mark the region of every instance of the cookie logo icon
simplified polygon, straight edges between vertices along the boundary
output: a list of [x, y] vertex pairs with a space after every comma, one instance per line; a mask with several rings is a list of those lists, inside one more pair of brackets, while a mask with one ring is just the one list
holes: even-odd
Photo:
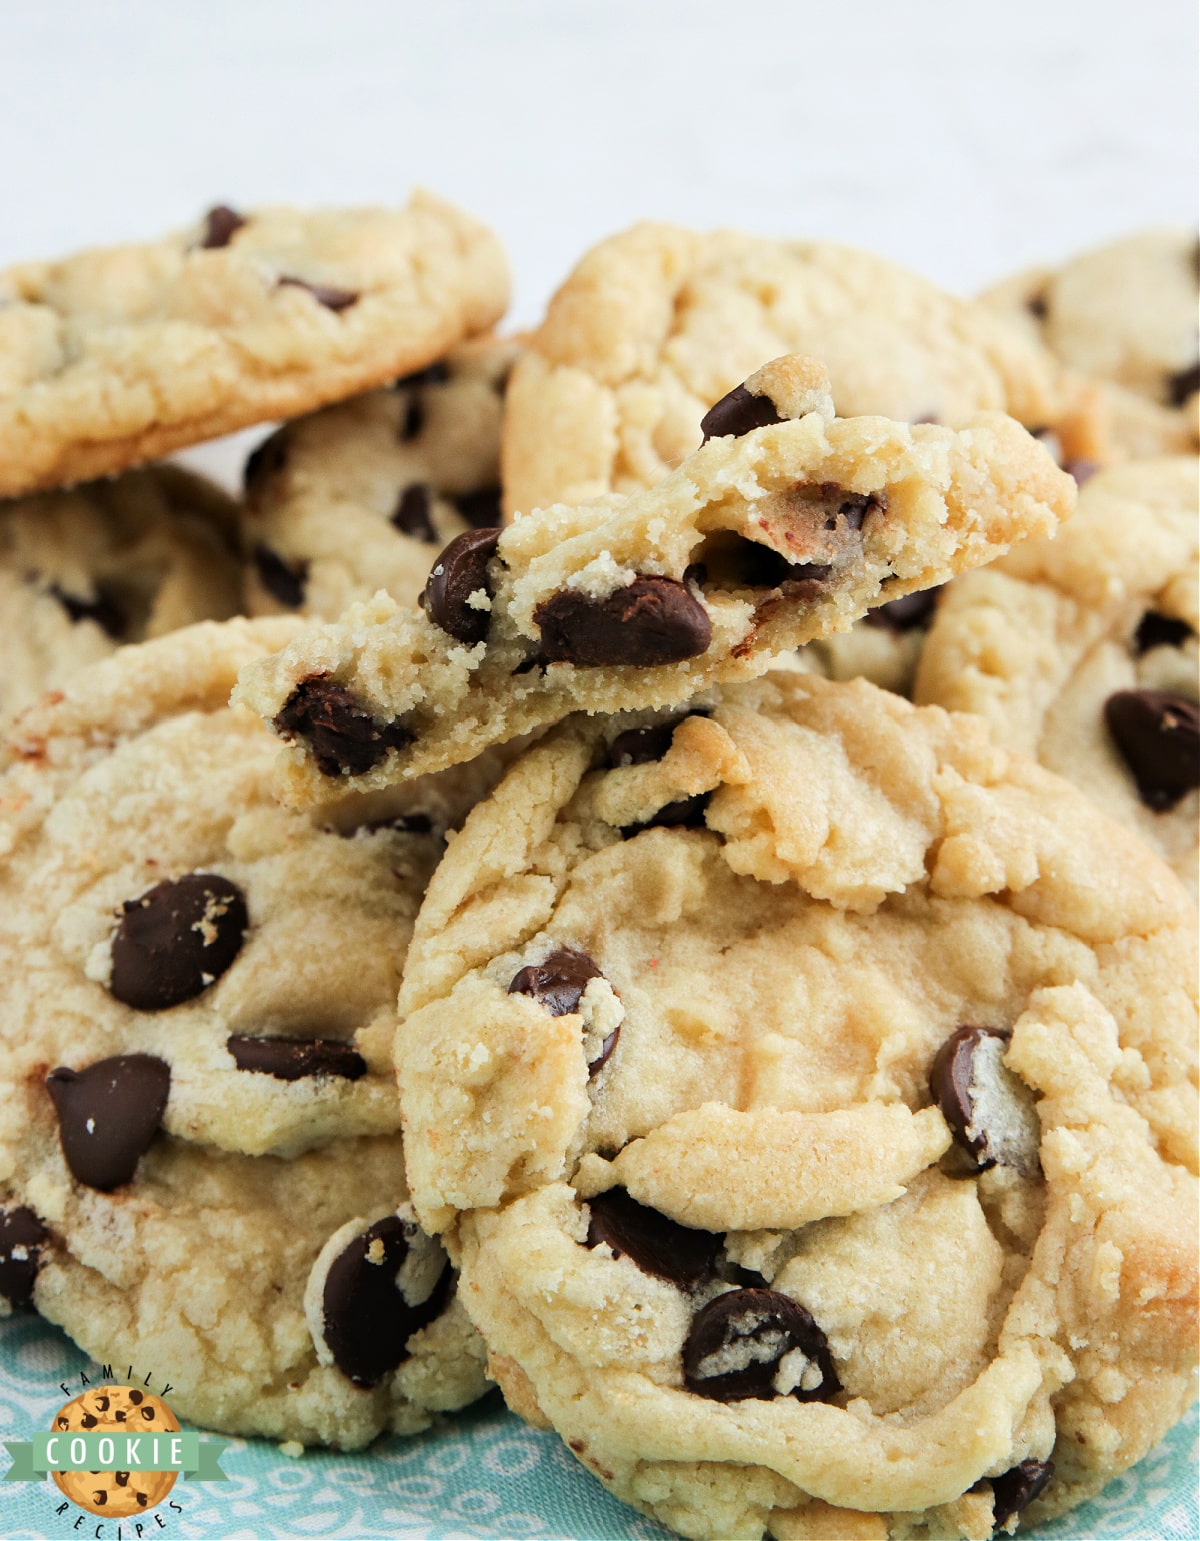
[[[151, 1462], [157, 1464], [156, 1435], [179, 1433], [179, 1422], [161, 1398], [141, 1389], [106, 1384], [87, 1391], [65, 1404], [54, 1417], [52, 1431], [64, 1435], [109, 1433], [113, 1457], [119, 1450], [144, 1449]], [[92, 1514], [120, 1519], [153, 1509], [168, 1497], [180, 1473], [170, 1470], [52, 1470], [53, 1481], [71, 1502]], [[107, 1448], [103, 1437], [97, 1443], [101, 1460]], [[131, 1445], [125, 1436], [150, 1436]]]

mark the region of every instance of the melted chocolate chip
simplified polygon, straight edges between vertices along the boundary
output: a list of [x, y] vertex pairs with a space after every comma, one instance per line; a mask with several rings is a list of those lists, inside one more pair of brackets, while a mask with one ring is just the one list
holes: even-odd
[[110, 991], [115, 998], [138, 1010], [153, 1011], [171, 1008], [200, 994], [231, 966], [240, 949], [249, 921], [243, 891], [224, 876], [194, 872], [174, 881], [162, 881], [135, 899], [125, 901], [120, 922], [112, 938]]
[[1200, 361], [1178, 372], [1168, 376], [1166, 382], [1167, 393], [1170, 404], [1177, 408], [1183, 407], [1191, 395], [1200, 390]]
[[498, 485], [454, 496], [452, 501], [463, 519], [474, 528], [498, 527], [502, 524], [501, 489]]
[[0, 1208], [0, 1295], [14, 1308], [29, 1306], [32, 1302], [33, 1290], [40, 1264], [40, 1256], [49, 1234], [33, 1210], [23, 1205]]
[[1145, 689], [1116, 692], [1108, 698], [1103, 709], [1107, 728], [1122, 758], [1134, 778], [1141, 801], [1155, 812], [1168, 811], [1200, 784], [1200, 714], [1194, 701], [1163, 691]]
[[714, 437], [732, 436], [739, 437], [755, 429], [783, 421], [770, 397], [751, 393], [742, 383], [728, 393], [709, 409], [700, 422], [705, 442]]
[[1134, 643], [1136, 652], [1140, 656], [1156, 647], [1163, 646], [1181, 647], [1194, 634], [1190, 625], [1183, 620], [1152, 610], [1144, 613], [1135, 632]]
[[410, 443], [418, 437], [424, 427], [425, 419], [424, 407], [419, 397], [414, 396], [405, 404], [398, 430], [398, 440], [403, 443]]
[[490, 610], [476, 608], [468, 603], [471, 595], [481, 590], [491, 598], [488, 566], [496, 551], [501, 531], [494, 528], [467, 531], [449, 543], [434, 564], [422, 597], [422, 604], [435, 624], [459, 641], [472, 646], [486, 639], [491, 621]]
[[446, 361], [439, 360], [397, 379], [394, 383], [394, 389], [403, 390], [447, 383], [451, 377]]
[[415, 1225], [390, 1214], [354, 1239], [332, 1262], [325, 1280], [322, 1301], [325, 1342], [338, 1368], [357, 1386], [375, 1386], [408, 1357], [407, 1343], [413, 1334], [440, 1315], [449, 1293], [449, 1264], [446, 1260], [427, 1295], [417, 1300], [406, 1298], [399, 1275], [414, 1247], [439, 1247]]
[[836, 483], [827, 482], [816, 484], [801, 484], [796, 490], [803, 500], [822, 508], [824, 515], [824, 528], [829, 531], [860, 531], [867, 515], [874, 511], [886, 512], [887, 498], [885, 493], [858, 494], [848, 491]]
[[72, 621], [91, 620], [96, 624], [114, 641], [121, 641], [127, 632], [127, 619], [113, 599], [98, 591], [96, 598], [88, 600], [72, 595], [57, 584], [52, 584], [48, 591], [62, 606]]
[[305, 739], [319, 771], [326, 776], [364, 775], [393, 749], [400, 749], [412, 741], [412, 734], [398, 722], [381, 723], [364, 710], [346, 687], [318, 674], [299, 683], [274, 719], [275, 728], [285, 740]]
[[298, 608], [304, 601], [309, 562], [303, 559], [289, 562], [265, 544], [257, 543], [253, 552], [253, 559], [262, 587], [279, 602], [290, 608]]
[[144, 1054], [129, 1054], [101, 1060], [79, 1071], [60, 1066], [47, 1076], [46, 1085], [58, 1119], [61, 1145], [66, 1164], [77, 1181], [99, 1191], [108, 1192], [132, 1180], [139, 1160], [149, 1146], [159, 1128], [170, 1087], [170, 1068], [162, 1059]]
[[592, 959], [575, 948], [558, 948], [540, 964], [527, 966], [518, 971], [508, 987], [508, 993], [521, 993], [532, 997], [548, 1008], [554, 1017], [577, 1013], [586, 986], [592, 978], [602, 977], [601, 972]]
[[960, 1147], [968, 1154], [977, 1172], [999, 1164], [1012, 1167], [1025, 1176], [1037, 1173], [1040, 1124], [1028, 1088], [1002, 1062], [1011, 1034], [997, 1029], [967, 1025], [954, 1030], [937, 1051], [930, 1072], [930, 1090]]
[[927, 626], [930, 622], [938, 601], [941, 585], [933, 588], [911, 593], [886, 602], [867, 612], [864, 620], [869, 625], [897, 633], [901, 633]]
[[683, 1226], [657, 1211], [635, 1201], [624, 1189], [614, 1188], [587, 1201], [590, 1214], [587, 1239], [589, 1249], [605, 1243], [618, 1257], [627, 1256], [642, 1271], [686, 1288], [700, 1284], [712, 1275], [721, 1245], [721, 1237], [708, 1232]]
[[684, 583], [665, 577], [643, 575], [603, 598], [594, 598], [578, 590], [563, 589], [539, 604], [533, 616], [541, 631], [543, 661], [568, 662], [580, 668], [619, 665], [646, 667], [677, 662], [702, 654], [711, 643], [711, 622], [705, 609]]
[[204, 234], [200, 244], [201, 249], [215, 249], [227, 246], [237, 231], [245, 226], [247, 221], [232, 208], [224, 205], [218, 205], [209, 210], [205, 217], [205, 225]]
[[1052, 1479], [1055, 1469], [1053, 1461], [1040, 1461], [1033, 1458], [1027, 1458], [1003, 1474], [990, 1480], [993, 1496], [993, 1528], [999, 1530], [1031, 1504], [1044, 1490]]
[[683, 1349], [684, 1384], [693, 1393], [724, 1402], [789, 1395], [803, 1401], [828, 1400], [841, 1389], [824, 1334], [805, 1308], [789, 1296], [770, 1289], [735, 1289], [714, 1298], [695, 1315]]
[[281, 276], [277, 282], [277, 287], [296, 287], [305, 290], [321, 305], [335, 312], [339, 312], [355, 304], [360, 297], [358, 292], [346, 290], [317, 283], [312, 283], [295, 276]]
[[439, 539], [431, 518], [432, 502], [432, 490], [427, 483], [413, 483], [403, 489], [390, 522], [399, 532], [429, 544], [436, 544]]
[[241, 1071], [266, 1074], [285, 1081], [295, 1081], [306, 1077], [329, 1076], [355, 1081], [365, 1075], [367, 1068], [365, 1060], [350, 1044], [336, 1040], [318, 1039], [305, 1040], [278, 1036], [231, 1035], [227, 1041], [227, 1049]]
[[271, 478], [283, 469], [287, 458], [287, 429], [280, 429], [268, 436], [248, 456], [243, 469], [243, 488], [247, 498], [258, 493]]

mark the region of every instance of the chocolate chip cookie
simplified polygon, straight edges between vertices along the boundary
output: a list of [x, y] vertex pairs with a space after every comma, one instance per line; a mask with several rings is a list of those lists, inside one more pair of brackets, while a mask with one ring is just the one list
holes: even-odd
[[334, 619], [350, 604], [384, 589], [402, 606], [415, 606], [435, 552], [465, 531], [500, 523], [499, 453], [504, 388], [519, 345], [513, 340], [486, 339], [462, 345], [441, 361], [394, 384], [289, 423], [256, 448], [245, 467], [246, 511], [247, 606], [251, 614], [297, 612]]
[[88, 251], [61, 260], [23, 264], [0, 272], [0, 494], [11, 495], [99, 476], [248, 425], [297, 415], [429, 365], [459, 341], [494, 324], [506, 307], [508, 286], [505, 258], [495, 238], [480, 223], [429, 193], [417, 192], [405, 208], [303, 212], [281, 206], [245, 212], [215, 207], [193, 227], [156, 242]]
[[0, 502], [0, 603], [6, 622], [0, 642], [0, 720], [17, 713], [46, 690], [61, 687], [81, 668], [112, 653], [122, 643], [143, 641], [197, 621], [230, 617], [240, 608], [241, 574], [235, 553], [238, 536], [238, 507], [213, 484], [178, 467], [162, 464], [63, 491]]
[[1149, 850], [1064, 781], [992, 743], [981, 720], [917, 707], [861, 681], [841, 685], [792, 673], [720, 690], [678, 713], [569, 721], [528, 752], [468, 819], [431, 883], [415, 932], [395, 1040], [414, 1204], [462, 1263], [462, 1299], [488, 1339], [492, 1368], [516, 1409], [549, 1426], [619, 1496], [691, 1537], [981, 1537], [1066, 1511], [1134, 1461], [1184, 1413], [1193, 1395], [1196, 1271], [1194, 910], [1177, 881]]
[[1106, 404], [1115, 438], [1135, 455], [1152, 455], [1194, 449], [1197, 437], [1197, 393], [1200, 389], [1197, 331], [1199, 258], [1195, 231], [1165, 228], [1140, 232], [1074, 258], [1059, 270], [1040, 268], [1014, 276], [982, 294], [982, 301], [1014, 323], [1027, 337], [1037, 338], [1074, 369], [1108, 383]]
[[[104, 1192], [127, 1184], [158, 1132], [244, 1154], [286, 1154], [333, 1139], [398, 1129], [391, 1061], [393, 1009], [413, 919], [446, 837], [496, 772], [486, 761], [373, 799], [344, 801], [313, 819], [280, 810], [270, 796], [277, 742], [255, 717], [225, 704], [239, 667], [295, 634], [294, 619], [197, 626], [122, 652], [76, 677], [63, 696], [28, 709], [12, 734], [0, 787], [0, 945], [4, 1036], [14, 1044], [12, 1074], [27, 1081], [28, 1116], [54, 1118], [68, 1165], [78, 1180]], [[20, 1120], [26, 1103], [17, 1098], [7, 1117]]]
[[[144, 1432], [179, 1431], [179, 1421], [161, 1398], [137, 1388], [105, 1385], [84, 1392], [62, 1408], [54, 1420], [54, 1432], [97, 1431]], [[72, 1501], [92, 1513], [117, 1520], [150, 1510], [163, 1502], [176, 1482], [177, 1472], [167, 1470], [108, 1472], [71, 1471], [51, 1473], [56, 1486]]]
[[146, 1360], [174, 1383], [173, 1404], [208, 1427], [355, 1447], [385, 1428], [420, 1429], [435, 1410], [460, 1406], [483, 1391], [482, 1351], [455, 1300], [446, 1257], [408, 1211], [391, 1051], [396, 993], [416, 908], [451, 827], [491, 776], [481, 765], [377, 799], [341, 801], [314, 820], [278, 809], [269, 793], [275, 741], [255, 718], [226, 704], [238, 667], [294, 634], [296, 621], [279, 618], [196, 626], [121, 652], [77, 676], [63, 694], [28, 709], [9, 742], [0, 794], [0, 1290], [11, 1307], [32, 1304], [98, 1358]]
[[922, 653], [915, 686], [916, 699], [986, 716], [1000, 742], [1035, 756], [1042, 764], [1079, 785], [1098, 805], [1157, 849], [1196, 894], [1200, 771], [1197, 670], [1197, 526], [1200, 461], [1184, 456], [1140, 461], [1098, 472], [1082, 490], [1076, 517], [1056, 541], [1029, 542], [984, 571], [959, 578], [945, 588]]
[[407, 612], [385, 597], [351, 608], [338, 624], [311, 628], [276, 656], [247, 668], [236, 693], [294, 746], [286, 769], [285, 795], [297, 804], [329, 796], [338, 786], [376, 786], [472, 758], [484, 748], [559, 720], [573, 710], [608, 711], [678, 703], [714, 681], [760, 674], [776, 654], [848, 626], [870, 607], [943, 582], [953, 572], [985, 562], [1018, 538], [1050, 531], [1073, 507], [1075, 485], [1019, 425], [1000, 414], [982, 414], [963, 431], [870, 418], [835, 419], [823, 366], [790, 356], [770, 363], [714, 405], [703, 419], [704, 445], [660, 485], [636, 496], [525, 514], [505, 529], [472, 530], [455, 539], [432, 564], [421, 613]]
[[954, 296], [882, 257], [829, 242], [771, 240], [729, 231], [703, 233], [647, 222], [611, 238], [587, 254], [560, 288], [513, 375], [504, 431], [503, 474], [506, 508], [524, 512], [558, 502], [581, 503], [613, 491], [629, 494], [657, 484], [699, 446], [702, 412], [766, 362], [783, 353], [806, 353], [826, 363], [837, 413], [960, 426], [979, 410], [1008, 412], [1032, 429], [1058, 424], [1072, 456], [1097, 454], [1087, 400], [1043, 347], [995, 321], [986, 309]]

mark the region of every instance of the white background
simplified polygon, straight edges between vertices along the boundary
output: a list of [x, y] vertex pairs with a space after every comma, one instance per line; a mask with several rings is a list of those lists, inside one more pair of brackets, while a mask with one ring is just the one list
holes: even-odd
[[[420, 181], [486, 219], [507, 243], [515, 276], [513, 320], [531, 323], [584, 248], [640, 217], [845, 240], [876, 249], [962, 291], [1149, 223], [1194, 221], [1197, 177], [1196, 5], [1180, 0], [648, 0], [23, 0], [0, 0], [0, 263], [156, 234], [189, 221], [217, 200], [234, 204], [398, 202]], [[227, 476], [241, 456], [231, 447], [199, 459]]]
[[989, 0], [607, 0], [202, 0], [0, 0], [0, 263], [145, 235], [187, 222], [211, 203], [400, 201], [416, 181], [458, 200], [498, 229], [514, 260], [517, 320], [531, 321], [585, 246], [641, 216], [847, 240], [882, 250], [950, 286], [969, 289], [1030, 261], [1051, 260], [1140, 224], [1193, 220], [1196, 182], [1196, 23], [1192, 0]]

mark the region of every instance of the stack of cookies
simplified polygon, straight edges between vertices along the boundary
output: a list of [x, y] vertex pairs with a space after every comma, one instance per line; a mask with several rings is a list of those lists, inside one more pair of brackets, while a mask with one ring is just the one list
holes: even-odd
[[[499, 1384], [512, 1410], [560, 1438], [615, 1494], [689, 1538], [989, 1538], [1070, 1510], [1147, 1452], [1194, 1398], [1196, 1279], [1197, 480], [1194, 246], [1157, 232], [963, 301], [876, 256], [832, 245], [640, 225], [585, 255], [531, 335], [495, 335], [508, 298], [504, 254], [479, 223], [427, 194], [397, 212], [214, 211], [178, 237], [0, 273], [0, 591], [8, 608], [0, 814], [0, 1300], [58, 1322], [92, 1356], [161, 1366], [177, 1413], [211, 1429], [349, 1449], [425, 1427]], [[241, 501], [157, 457], [244, 426], [283, 420], [249, 457]]]

